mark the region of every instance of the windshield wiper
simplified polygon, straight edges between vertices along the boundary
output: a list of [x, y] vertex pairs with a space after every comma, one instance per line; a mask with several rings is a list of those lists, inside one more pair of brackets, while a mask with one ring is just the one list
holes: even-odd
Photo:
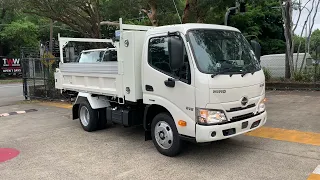
[[243, 72], [241, 76], [244, 77], [246, 74], [251, 73], [253, 76], [256, 71], [255, 65], [258, 63], [252, 63], [251, 61], [251, 63], [245, 66], [244, 69], [247, 69], [249, 67], [254, 67], [254, 69], [250, 71], [246, 70]]
[[244, 71], [241, 75], [243, 78], [246, 74], [251, 73], [253, 76], [256, 71], [252, 70], [254, 71]]
[[233, 68], [225, 68], [221, 70], [220, 71], [215, 73], [211, 75], [212, 78], [216, 77], [218, 75], [230, 73], [231, 74], [229, 74], [231, 78], [233, 75], [233, 73], [229, 71]]

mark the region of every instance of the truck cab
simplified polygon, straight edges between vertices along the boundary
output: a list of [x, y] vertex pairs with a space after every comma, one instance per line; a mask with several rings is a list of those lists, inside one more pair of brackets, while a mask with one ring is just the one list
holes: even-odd
[[[259, 63], [259, 59], [248, 42], [237, 29], [229, 27], [215, 25], [193, 24], [178, 25], [161, 27], [153, 29], [146, 33], [145, 48], [143, 54], [143, 100], [145, 104], [154, 105], [159, 105], [167, 108], [174, 120], [178, 132], [182, 138], [189, 139], [193, 139], [197, 142], [208, 142], [232, 137], [252, 130], [265, 124], [267, 117], [265, 109], [265, 78], [263, 72]], [[164, 127], [164, 134], [171, 134]], [[160, 126], [169, 126], [164, 121]]]
[[210, 142], [233, 137], [253, 130], [262, 126], [266, 123], [267, 117], [265, 106], [265, 77], [260, 65], [260, 46], [255, 42], [249, 43], [238, 29], [226, 26], [206, 24], [183, 24], [158, 27], [144, 27], [120, 24], [120, 37], [118, 42], [114, 42], [117, 50], [117, 70], [112, 70], [113, 74], [104, 71], [105, 75], [94, 73], [83, 78], [84, 75], [65, 73], [58, 68], [56, 76], [57, 88], [78, 90], [79, 94], [73, 108], [73, 119], [79, 118], [82, 126], [87, 131], [93, 131], [106, 124], [111, 124], [115, 123], [129, 126], [144, 125], [146, 140], [151, 139], [159, 152], [167, 156], [176, 156], [181, 150], [181, 142], [186, 140], [198, 143]]

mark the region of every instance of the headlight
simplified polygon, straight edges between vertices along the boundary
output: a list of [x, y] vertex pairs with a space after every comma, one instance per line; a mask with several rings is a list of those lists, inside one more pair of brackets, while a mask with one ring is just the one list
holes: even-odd
[[258, 113], [260, 113], [264, 112], [266, 108], [265, 103], [266, 99], [263, 99], [259, 104], [258, 109]]
[[226, 116], [223, 111], [215, 110], [201, 109], [197, 109], [197, 118], [196, 116], [197, 121], [199, 124], [208, 125], [221, 124], [219, 123], [227, 122], [227, 120]]

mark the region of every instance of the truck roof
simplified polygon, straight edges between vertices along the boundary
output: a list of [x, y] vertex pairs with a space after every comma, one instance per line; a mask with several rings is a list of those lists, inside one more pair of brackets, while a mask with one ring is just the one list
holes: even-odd
[[174, 30], [175, 31], [179, 30], [179, 31], [184, 33], [185, 35], [189, 29], [209, 29], [226, 30], [240, 32], [238, 29], [233, 27], [221, 25], [211, 24], [193, 23], [185, 23], [187, 24], [183, 24], [167, 25], [153, 28], [148, 31], [149, 34], [154, 34], [166, 32], [170, 31], [170, 29]]
[[88, 52], [101, 51], [114, 50], [116, 50], [116, 48], [103, 48], [101, 49], [94, 49], [84, 50], [81, 52]]

